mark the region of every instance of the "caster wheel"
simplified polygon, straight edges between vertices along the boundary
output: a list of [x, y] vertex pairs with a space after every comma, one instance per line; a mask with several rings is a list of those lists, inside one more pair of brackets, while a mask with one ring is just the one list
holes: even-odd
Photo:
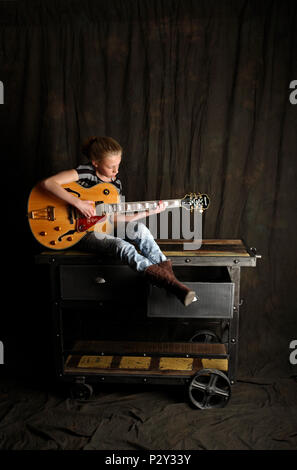
[[70, 394], [71, 398], [76, 399], [82, 400], [86, 400], [90, 399], [93, 393], [93, 389], [91, 385], [84, 383], [76, 383], [71, 387]]
[[200, 409], [222, 408], [222, 407], [226, 406], [231, 396], [231, 385], [227, 376], [221, 371], [214, 369], [201, 369], [193, 378], [189, 386], [189, 396], [191, 401], [194, 406]]
[[213, 332], [209, 330], [201, 330], [194, 334], [190, 339], [189, 342], [211, 343], [219, 343], [220, 341], [217, 335]]

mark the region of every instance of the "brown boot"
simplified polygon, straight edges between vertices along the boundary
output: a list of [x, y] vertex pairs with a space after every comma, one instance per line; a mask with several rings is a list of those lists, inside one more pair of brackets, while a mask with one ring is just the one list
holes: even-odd
[[195, 292], [191, 290], [185, 285], [178, 281], [175, 276], [172, 269], [172, 264], [170, 260], [165, 261], [157, 264], [150, 265], [145, 271], [145, 275], [151, 283], [159, 287], [162, 287], [172, 293], [186, 306], [197, 300]]

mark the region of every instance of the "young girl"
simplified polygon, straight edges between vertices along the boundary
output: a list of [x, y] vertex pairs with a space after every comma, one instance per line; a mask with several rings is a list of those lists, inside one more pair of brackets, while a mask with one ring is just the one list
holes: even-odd
[[[105, 234], [98, 236], [98, 232], [90, 232], [77, 244], [78, 248], [87, 251], [110, 254], [116, 256], [136, 271], [144, 274], [149, 281], [159, 287], [163, 287], [176, 296], [186, 306], [196, 300], [195, 293], [177, 280], [173, 272], [171, 263], [162, 252], [146, 225], [141, 222], [134, 223], [133, 244], [131, 238], [126, 234], [125, 239]], [[42, 181], [41, 185], [45, 189], [78, 209], [87, 218], [97, 214], [96, 213], [93, 201], [83, 200], [72, 195], [64, 189], [61, 185], [75, 181], [87, 188], [102, 182], [112, 183], [122, 195], [122, 186], [118, 176], [118, 172], [122, 157], [122, 148], [118, 142], [109, 137], [90, 137], [82, 147], [82, 153], [90, 160], [88, 164], [80, 165], [75, 169], [63, 171]], [[164, 204], [160, 202], [156, 209], [143, 211], [133, 215], [119, 214], [114, 214], [114, 224], [134, 222], [145, 217], [165, 210]]]

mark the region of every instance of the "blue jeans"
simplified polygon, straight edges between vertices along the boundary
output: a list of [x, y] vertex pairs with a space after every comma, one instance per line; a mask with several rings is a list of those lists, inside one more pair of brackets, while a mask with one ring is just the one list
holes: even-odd
[[79, 243], [77, 247], [87, 251], [103, 254], [113, 255], [130, 266], [133, 270], [140, 272], [144, 272], [147, 267], [153, 264], [157, 264], [167, 260], [166, 256], [163, 254], [146, 225], [141, 222], [134, 222], [134, 228], [133, 233], [126, 233], [125, 239], [108, 235], [104, 235], [94, 232], [88, 233]]

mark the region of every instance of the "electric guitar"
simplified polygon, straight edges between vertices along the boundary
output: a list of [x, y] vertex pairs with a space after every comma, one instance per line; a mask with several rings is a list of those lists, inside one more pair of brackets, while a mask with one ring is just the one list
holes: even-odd
[[[30, 228], [35, 239], [43, 246], [56, 250], [64, 250], [76, 244], [90, 231], [95, 231], [108, 234], [112, 233], [113, 227], [110, 215], [117, 213], [126, 213], [142, 211], [157, 208], [158, 201], [127, 202], [122, 202], [119, 194], [115, 186], [110, 183], [100, 183], [89, 188], [84, 188], [76, 182], [65, 184], [61, 186], [76, 197], [86, 200], [94, 201], [94, 205], [96, 209], [96, 215], [89, 218], [84, 217], [76, 208], [60, 199], [43, 189], [37, 184], [32, 190], [29, 196], [27, 214]], [[166, 209], [178, 207], [183, 207], [189, 210], [198, 209], [201, 213], [209, 207], [209, 197], [205, 194], [199, 194], [191, 193], [186, 195], [181, 199], [174, 199], [162, 201], [165, 205]]]

